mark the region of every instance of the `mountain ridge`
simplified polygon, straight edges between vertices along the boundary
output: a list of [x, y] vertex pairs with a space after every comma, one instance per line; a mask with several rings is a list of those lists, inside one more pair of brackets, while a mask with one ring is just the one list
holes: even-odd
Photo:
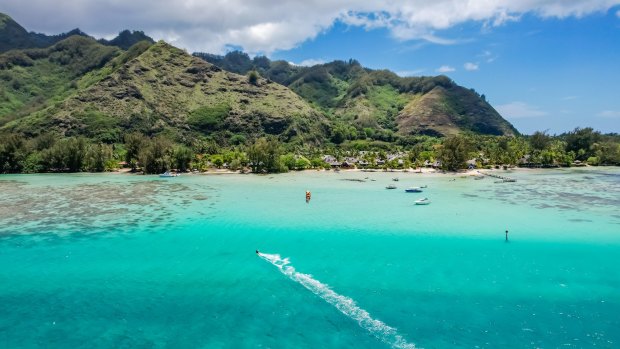
[[[40, 33], [29, 32], [23, 27], [8, 15], [0, 12], [0, 53], [16, 49], [45, 48], [49, 47], [63, 40], [75, 35], [89, 37], [89, 35], [78, 28], [73, 29], [67, 32], [56, 35], [48, 35]], [[96, 40], [105, 46], [117, 46], [125, 50], [138, 42], [146, 40], [154, 43], [154, 40], [141, 31], [137, 31], [123, 30], [114, 38], [110, 40], [102, 39]]]
[[[344, 123], [352, 123], [360, 128], [377, 126], [383, 131], [391, 131], [403, 136], [418, 134], [426, 134], [440, 136], [452, 135], [465, 132], [495, 135], [518, 135], [518, 131], [495, 110], [483, 97], [473, 90], [462, 87], [444, 75], [429, 77], [400, 77], [388, 70], [374, 70], [362, 67], [356, 60], [330, 62], [309, 67], [294, 66], [284, 61], [270, 61], [267, 57], [258, 56], [250, 59], [249, 55], [239, 51], [233, 51], [224, 56], [200, 53], [194, 55], [228, 70], [242, 74], [254, 70], [266, 77], [287, 86], [305, 99], [319, 107], [327, 113], [340, 117]], [[423, 98], [424, 103], [413, 103], [437, 87], [442, 87], [431, 95]], [[403, 109], [409, 104], [408, 111]], [[438, 120], [431, 120], [434, 116]]]
[[[27, 135], [36, 135], [52, 129], [65, 136], [81, 135], [107, 143], [119, 142], [126, 132], [139, 132], [149, 135], [164, 134], [182, 143], [205, 138], [224, 145], [268, 135], [278, 136], [282, 141], [303, 144], [341, 143], [359, 140], [393, 142], [422, 135], [447, 136], [465, 133], [515, 136], [519, 132], [488, 104], [484, 98], [472, 89], [464, 88], [445, 76], [403, 78], [388, 70], [374, 70], [364, 67], [356, 60], [338, 61], [307, 67], [297, 66], [259, 56], [250, 59], [246, 53], [234, 51], [224, 56], [186, 52], [162, 41], [155, 43], [141, 31], [122, 31], [116, 39], [99, 41], [78, 30], [72, 36], [41, 36], [60, 40], [49, 46], [9, 50], [0, 54], [0, 130], [20, 132]], [[4, 14], [0, 19], [0, 34], [21, 33], [23, 45], [33, 44], [32, 34]], [[17, 44], [0, 35], [3, 47]]]
[[266, 134], [280, 135], [286, 142], [295, 138], [313, 143], [319, 142], [323, 120], [322, 116], [284, 86], [259, 78], [253, 85], [246, 77], [228, 72], [192, 56], [162, 41], [147, 47], [126, 62], [116, 64], [112, 59], [103, 68], [107, 72], [101, 75], [99, 70], [91, 71], [76, 82], [78, 88], [67, 98], [44, 109], [8, 123], [5, 127], [11, 130], [29, 134], [36, 130], [55, 130], [66, 136], [84, 135], [106, 142], [121, 141], [123, 133], [136, 131], [146, 134], [167, 134], [178, 140], [192, 138], [201, 133], [224, 138], [227, 132], [253, 138]]

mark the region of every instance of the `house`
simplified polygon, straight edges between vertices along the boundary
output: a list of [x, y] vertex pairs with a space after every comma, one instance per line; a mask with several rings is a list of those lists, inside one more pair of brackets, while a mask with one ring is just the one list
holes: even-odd
[[343, 164], [337, 160], [336, 157], [335, 157], [331, 155], [326, 155], [324, 156], [323, 157], [323, 161], [329, 165], [333, 168], [336, 168], [341, 166]]

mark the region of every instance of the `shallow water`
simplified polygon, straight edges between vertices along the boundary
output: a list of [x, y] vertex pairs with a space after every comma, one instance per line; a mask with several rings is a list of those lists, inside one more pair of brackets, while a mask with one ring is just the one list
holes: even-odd
[[[579, 169], [500, 172], [519, 180], [515, 183], [495, 183], [492, 178], [480, 180], [449, 175], [434, 176], [410, 173], [295, 173], [271, 176], [229, 175], [211, 176], [189, 175], [167, 179], [150, 176], [114, 175], [18, 175], [0, 177], [0, 348], [292, 348], [497, 348], [618, 347], [620, 340], [620, 270], [616, 267], [620, 251], [620, 169], [610, 168]], [[404, 193], [404, 187], [428, 185], [423, 193]], [[433, 202], [427, 206], [413, 206], [414, 200], [426, 196]], [[312, 190], [312, 202], [304, 202], [304, 190]], [[398, 190], [384, 190], [387, 184], [397, 184]], [[508, 229], [510, 242], [504, 242], [504, 230]], [[261, 249], [264, 258], [256, 258], [255, 249]]]

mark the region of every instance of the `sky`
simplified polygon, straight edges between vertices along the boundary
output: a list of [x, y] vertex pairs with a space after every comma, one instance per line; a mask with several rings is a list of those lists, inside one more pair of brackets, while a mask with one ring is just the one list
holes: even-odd
[[530, 134], [538, 130], [558, 134], [579, 127], [592, 127], [598, 131], [620, 133], [620, 0], [313, 0], [297, 1], [275, 0], [131, 0], [1, 0], [0, 11], [9, 15], [29, 31], [56, 34], [78, 27], [93, 36], [111, 38], [123, 29], [142, 30], [156, 40], [162, 39], [189, 52], [197, 51], [222, 54], [234, 49], [240, 49], [252, 55], [260, 54], [302, 65], [307, 65], [353, 58], [371, 69], [389, 69], [403, 76], [424, 76], [444, 74], [459, 84], [477, 91], [522, 133]]

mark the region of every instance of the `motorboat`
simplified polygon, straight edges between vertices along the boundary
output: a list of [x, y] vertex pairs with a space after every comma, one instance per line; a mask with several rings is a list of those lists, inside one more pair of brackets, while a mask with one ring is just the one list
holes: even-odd
[[174, 173], [167, 171], [163, 173], [158, 176], [164, 178], [172, 177], [176, 177], [181, 176], [177, 173]]
[[397, 177], [392, 178], [393, 181], [399, 181], [399, 178]]
[[417, 193], [422, 192], [422, 188], [420, 187], [410, 187], [406, 189], [405, 188], [405, 192], [412, 193]]
[[389, 185], [384, 188], [388, 189], [396, 189], [398, 188], [394, 185]]
[[427, 198], [422, 198], [424, 199], [415, 200], [415, 205], [427, 205], [431, 203], [431, 201]]

